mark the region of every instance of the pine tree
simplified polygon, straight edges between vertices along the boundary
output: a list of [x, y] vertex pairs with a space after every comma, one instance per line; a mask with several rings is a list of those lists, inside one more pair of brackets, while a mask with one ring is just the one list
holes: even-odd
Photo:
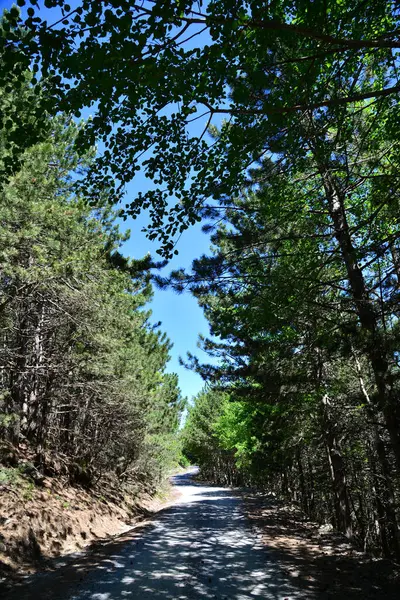
[[183, 404], [176, 376], [164, 373], [171, 345], [167, 337], [151, 325], [151, 312], [145, 308], [152, 295], [146, 261], [125, 260], [119, 249], [127, 235], [120, 235], [116, 221], [119, 214], [108, 207], [106, 190], [98, 200], [98, 208], [90, 208], [74, 190], [74, 181], [83, 175], [92, 159], [92, 151], [82, 158], [74, 151], [74, 141], [81, 127], [61, 117], [52, 121], [52, 132], [48, 139], [25, 153], [21, 170], [2, 188], [0, 250], [2, 265], [0, 292], [0, 303], [2, 330], [0, 341], [2, 435], [16, 448], [28, 452], [36, 466], [42, 471], [68, 474], [72, 480], [89, 485], [103, 474], [112, 472], [136, 485], [154, 489], [179, 457], [179, 446], [175, 441]]

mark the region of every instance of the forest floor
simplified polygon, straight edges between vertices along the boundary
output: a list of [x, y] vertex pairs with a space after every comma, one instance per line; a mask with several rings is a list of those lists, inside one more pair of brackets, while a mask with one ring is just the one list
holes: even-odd
[[253, 529], [271, 554], [279, 563], [281, 568], [296, 588], [304, 591], [304, 597], [314, 597], [327, 600], [333, 598], [349, 600], [394, 600], [400, 598], [400, 566], [388, 560], [371, 557], [358, 550], [342, 535], [307, 520], [298, 509], [281, 504], [274, 499], [268, 499], [264, 496], [241, 492], [246, 512]]
[[63, 478], [43, 477], [37, 485], [29, 478], [23, 476], [17, 469], [0, 467], [0, 581], [44, 569], [48, 560], [78, 551], [99, 540], [110, 539], [125, 532], [144, 522], [175, 499], [176, 494], [168, 483], [153, 497], [142, 494], [134, 499], [110, 482], [104, 482], [90, 490], [77, 486], [72, 486]]

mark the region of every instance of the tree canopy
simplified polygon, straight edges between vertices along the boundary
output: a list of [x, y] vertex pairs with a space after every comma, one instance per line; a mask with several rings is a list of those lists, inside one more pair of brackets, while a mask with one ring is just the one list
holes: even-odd
[[[398, 362], [399, 242], [397, 160], [385, 162], [393, 146], [385, 134], [385, 127], [364, 111], [353, 120], [353, 137], [341, 137], [339, 126], [332, 126], [325, 138], [317, 138], [318, 124], [311, 120], [308, 142], [310, 152], [291, 170], [283, 163], [264, 159], [252, 173], [246, 190], [227, 200], [218, 225], [212, 228], [212, 254], [194, 261], [191, 272], [175, 271], [167, 281], [178, 290], [191, 289], [204, 309], [213, 337], [201, 341], [203, 348], [220, 362], [202, 365], [197, 358], [189, 355], [189, 363], [212, 387], [230, 397], [218, 414], [206, 422], [215, 450], [205, 457], [197, 448], [196, 455], [207, 474], [223, 451], [216, 480], [231, 479], [262, 486], [298, 502], [316, 520], [330, 518], [334, 526], [366, 546], [379, 546], [386, 555], [399, 554], [398, 525], [398, 477], [400, 464], [398, 452], [400, 371]], [[195, 448], [194, 422], [203, 432], [208, 403], [214, 399], [198, 398], [187, 427], [187, 448]], [[379, 527], [371, 525], [376, 517]]]
[[[125, 214], [135, 216], [143, 209], [150, 209], [149, 238], [159, 240], [163, 256], [171, 257], [178, 234], [200, 218], [208, 202], [214, 205], [238, 190], [244, 179], [247, 167], [260, 157], [271, 153], [286, 161], [303, 157], [307, 151], [304, 136], [306, 115], [311, 113], [326, 132], [333, 118], [350, 137], [354, 114], [373, 108], [394, 141], [398, 136], [398, 38], [398, 4], [387, 0], [311, 3], [306, 0], [247, 1], [241, 0], [186, 1], [83, 0], [71, 6], [63, 0], [18, 0], [22, 13], [15, 7], [3, 14], [1, 60], [4, 66], [1, 86], [19, 85], [28, 67], [34, 71], [33, 85], [38, 102], [33, 115], [39, 127], [31, 136], [29, 130], [13, 126], [13, 160], [5, 164], [8, 173], [21, 149], [36, 141], [45, 110], [79, 115], [86, 106], [93, 110], [93, 118], [76, 140], [81, 152], [97, 141], [104, 144], [84, 183], [87, 196], [95, 203], [100, 188], [108, 187], [112, 202], [122, 199], [124, 187], [140, 168], [152, 182], [149, 188], [128, 201]], [[207, 128], [214, 123], [220, 126], [220, 135], [211, 144], [206, 138]], [[11, 127], [11, 114], [6, 115], [4, 127]]]

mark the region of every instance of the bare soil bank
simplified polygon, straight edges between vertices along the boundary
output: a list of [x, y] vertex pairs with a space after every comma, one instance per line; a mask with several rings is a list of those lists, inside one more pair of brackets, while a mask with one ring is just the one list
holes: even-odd
[[171, 501], [171, 488], [167, 485], [163, 491], [153, 498], [143, 495], [139, 498], [134, 499], [121, 491], [106, 487], [102, 489], [99, 485], [90, 490], [70, 485], [61, 479], [51, 478], [44, 478], [38, 487], [22, 477], [18, 477], [13, 481], [5, 483], [0, 480], [0, 582], [24, 573], [31, 573], [46, 567], [46, 561], [52, 558], [66, 555], [80, 550], [96, 541], [113, 537], [128, 531], [151, 516]]

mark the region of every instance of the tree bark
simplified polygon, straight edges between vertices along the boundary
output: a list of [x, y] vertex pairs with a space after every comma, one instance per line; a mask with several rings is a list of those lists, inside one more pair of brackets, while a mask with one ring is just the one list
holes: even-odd
[[392, 482], [391, 470], [386, 451], [385, 444], [374, 419], [375, 415], [371, 410], [372, 406], [371, 400], [366, 388], [362, 374], [361, 365], [353, 348], [353, 353], [361, 391], [366, 401], [367, 407], [367, 412], [373, 421], [373, 444], [379, 461], [381, 472], [381, 481], [379, 481], [375, 461], [371, 450], [370, 457], [371, 466], [375, 481], [374, 485], [376, 496], [377, 509], [379, 514], [380, 524], [387, 529], [389, 536], [385, 533], [382, 539], [382, 544], [386, 553], [392, 551], [396, 557], [400, 557], [400, 536], [396, 510], [396, 506], [395, 495]]
[[348, 537], [352, 537], [352, 521], [348, 491], [343, 457], [340, 448], [335, 432], [329, 408], [330, 404], [329, 398], [325, 395], [322, 400], [323, 406], [323, 415], [324, 425], [325, 443], [332, 482], [333, 490], [335, 515], [336, 519], [336, 528]]

